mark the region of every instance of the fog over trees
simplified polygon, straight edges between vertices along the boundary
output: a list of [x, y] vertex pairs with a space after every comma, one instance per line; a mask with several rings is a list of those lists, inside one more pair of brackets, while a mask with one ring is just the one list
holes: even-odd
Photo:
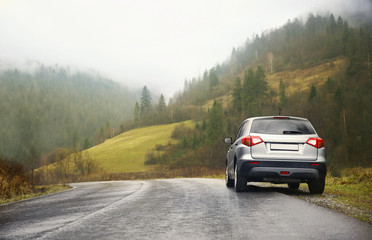
[[[296, 19], [290, 20], [282, 27], [268, 31], [248, 39], [244, 45], [233, 48], [230, 59], [224, 63], [216, 65], [201, 76], [186, 80], [184, 89], [175, 95], [169, 108], [177, 109], [178, 120], [195, 119], [197, 123], [195, 130], [183, 130], [184, 134], [178, 145], [168, 146], [168, 151], [173, 154], [148, 161], [154, 163], [162, 163], [171, 167], [191, 165], [185, 161], [192, 161], [195, 166], [204, 166], [222, 168], [224, 164], [223, 160], [226, 153], [221, 139], [225, 136], [234, 136], [242, 120], [253, 116], [282, 114], [306, 117], [310, 120], [326, 143], [328, 158], [331, 169], [338, 169], [346, 167], [371, 166], [372, 123], [372, 39], [369, 27], [372, 23], [369, 17], [359, 20], [362, 24], [352, 26], [340, 16], [328, 15], [315, 15], [310, 13], [305, 20]], [[329, 75], [320, 79], [317, 72], [308, 72], [314, 79], [303, 89], [299, 89], [289, 94], [287, 88], [296, 89], [288, 83], [298, 84], [285, 77], [292, 73], [300, 74], [308, 69], [316, 69], [321, 66], [326, 68]], [[267, 78], [279, 73], [278, 83], [271, 81], [271, 84], [277, 84], [277, 88], [268, 85]], [[191, 151], [185, 151], [183, 146], [193, 146]], [[340, 61], [344, 64], [335, 64]], [[296, 81], [305, 81], [297, 78]]]
[[118, 132], [119, 125], [124, 120], [132, 117], [132, 111], [136, 96], [133, 92], [116, 83], [102, 77], [82, 72], [71, 72], [69, 68], [41, 66], [32, 73], [14, 69], [7, 70], [0, 73], [0, 124], [1, 128], [0, 141], [0, 155], [28, 162], [38, 162], [32, 166], [37, 168], [39, 159], [35, 160], [36, 155], [45, 154], [58, 148], [83, 149], [98, 143]]
[[[279, 28], [270, 30], [250, 38], [241, 46], [233, 48], [229, 60], [204, 71], [202, 75], [186, 80], [183, 88], [170, 99], [169, 104], [165, 103], [164, 95], [156, 96], [145, 85], [137, 99], [134, 93], [107, 79], [79, 72], [72, 73], [69, 69], [56, 67], [42, 67], [33, 73], [28, 73], [15, 69], [4, 71], [0, 74], [0, 122], [1, 126], [0, 145], [0, 155], [24, 160], [35, 168], [37, 160], [41, 155], [60, 148], [82, 149], [98, 144], [120, 132], [137, 127], [176, 122], [193, 119], [196, 123], [195, 129], [178, 129], [181, 137], [179, 142], [167, 147], [169, 160], [150, 159], [149, 163], [160, 163], [174, 167], [181, 166], [204, 166], [222, 168], [225, 151], [220, 140], [225, 136], [233, 136], [242, 120], [252, 116], [276, 114], [302, 116], [308, 118], [315, 126], [319, 134], [326, 141], [329, 161], [333, 167], [370, 165], [372, 137], [372, 104], [372, 66], [371, 62], [372, 48], [371, 32], [362, 26], [351, 26], [342, 16], [309, 14], [306, 20], [294, 19]], [[286, 77], [292, 71], [303, 71], [325, 65], [330, 73], [326, 78], [311, 82], [303, 89], [293, 90]], [[269, 83], [268, 78], [278, 73], [282, 73], [278, 79]], [[344, 65], [336, 65], [341, 61]], [[317, 77], [316, 72], [310, 73]]]

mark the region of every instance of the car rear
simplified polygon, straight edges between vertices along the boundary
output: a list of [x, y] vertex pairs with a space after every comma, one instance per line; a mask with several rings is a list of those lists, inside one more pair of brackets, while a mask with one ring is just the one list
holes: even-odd
[[242, 146], [246, 149], [241, 156], [239, 171], [248, 181], [257, 182], [287, 183], [296, 185], [302, 182], [310, 183], [315, 182], [324, 181], [326, 173], [326, 164], [324, 142], [318, 135], [311, 124], [307, 119], [294, 117], [280, 117], [261, 117], [252, 119], [247, 131], [247, 135], [242, 138], [241, 142]]

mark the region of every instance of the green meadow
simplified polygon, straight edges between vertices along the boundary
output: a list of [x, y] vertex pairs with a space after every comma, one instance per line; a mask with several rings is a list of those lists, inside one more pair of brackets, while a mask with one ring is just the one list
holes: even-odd
[[189, 127], [193, 126], [193, 121], [185, 121], [185, 122], [163, 125], [152, 126], [143, 128], [135, 129], [125, 132], [113, 138], [107, 140], [103, 143], [83, 151], [83, 155], [87, 152], [89, 156], [93, 157], [102, 169], [107, 172], [112, 173], [139, 172], [148, 172], [153, 170], [155, 166], [148, 166], [144, 165], [146, 153], [154, 149], [156, 145], [163, 144], [167, 144], [170, 140], [172, 142], [171, 135], [175, 127], [181, 124], [184, 124]]

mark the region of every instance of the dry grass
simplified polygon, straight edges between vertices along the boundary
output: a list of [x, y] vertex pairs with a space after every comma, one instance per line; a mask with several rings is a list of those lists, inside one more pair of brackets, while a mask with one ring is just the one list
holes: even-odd
[[[287, 98], [296, 93], [309, 91], [309, 88], [313, 85], [318, 87], [322, 85], [326, 82], [329, 77], [334, 77], [338, 73], [343, 71], [346, 67], [346, 58], [340, 58], [332, 61], [333, 62], [328, 62], [307, 68], [302, 69], [288, 70], [272, 73], [274, 74], [267, 74], [266, 79], [268, 83], [270, 89], [275, 92], [278, 92], [279, 87], [280, 79], [282, 79], [286, 86], [286, 92]], [[217, 98], [210, 100], [205, 103], [202, 108], [205, 111], [212, 107], [214, 100], [219, 101], [223, 106], [225, 110], [232, 101], [231, 91], [226, 94]], [[243, 82], [244, 76], [244, 72], [243, 70], [239, 76]]]
[[72, 188], [70, 186], [66, 185], [49, 185], [47, 186], [36, 186], [34, 191], [25, 194], [15, 195], [9, 198], [3, 199], [1, 197], [0, 202], [0, 204], [3, 204], [18, 201], [32, 198], [45, 195], [62, 191]]
[[346, 58], [340, 58], [342, 59], [337, 59], [332, 62], [323, 63], [319, 65], [304, 69], [298, 69], [290, 71], [289, 70], [275, 73], [267, 75], [267, 80], [270, 88], [278, 92], [280, 79], [282, 79], [286, 86], [286, 93], [288, 97], [296, 93], [308, 90], [312, 85], [319, 86], [324, 84], [328, 78], [345, 69], [346, 63]]
[[301, 192], [291, 193], [289, 194], [299, 198], [330, 209], [341, 212], [347, 215], [354, 217], [372, 224], [372, 168], [352, 168], [350, 169], [346, 169], [337, 174], [337, 177], [333, 176], [329, 174], [326, 179], [326, 185], [324, 194], [320, 195], [311, 195], [307, 193], [307, 184], [301, 184], [300, 188]]
[[228, 105], [231, 104], [232, 100], [232, 97], [231, 93], [226, 94], [228, 95], [224, 95], [207, 101], [202, 107], [203, 111], [207, 112], [208, 110], [212, 108], [213, 104], [213, 103], [215, 100], [220, 103], [222, 104], [223, 109], [228, 109]]
[[326, 189], [326, 193], [338, 196], [336, 200], [353, 207], [367, 211], [365, 212], [367, 213], [357, 217], [363, 220], [367, 220], [372, 223], [372, 168], [353, 168], [349, 169], [342, 170], [339, 177], [330, 176], [327, 178]]

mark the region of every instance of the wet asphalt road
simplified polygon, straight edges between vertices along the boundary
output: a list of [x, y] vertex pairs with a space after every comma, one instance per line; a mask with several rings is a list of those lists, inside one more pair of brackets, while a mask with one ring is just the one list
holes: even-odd
[[195, 239], [354, 239], [372, 239], [372, 226], [358, 220], [277, 192], [271, 189], [251, 186], [249, 192], [238, 194], [224, 186], [224, 181], [217, 179], [169, 179], [165, 180], [75, 183], [71, 184], [73, 189], [63, 192], [30, 200], [0, 206], [0, 239]]

